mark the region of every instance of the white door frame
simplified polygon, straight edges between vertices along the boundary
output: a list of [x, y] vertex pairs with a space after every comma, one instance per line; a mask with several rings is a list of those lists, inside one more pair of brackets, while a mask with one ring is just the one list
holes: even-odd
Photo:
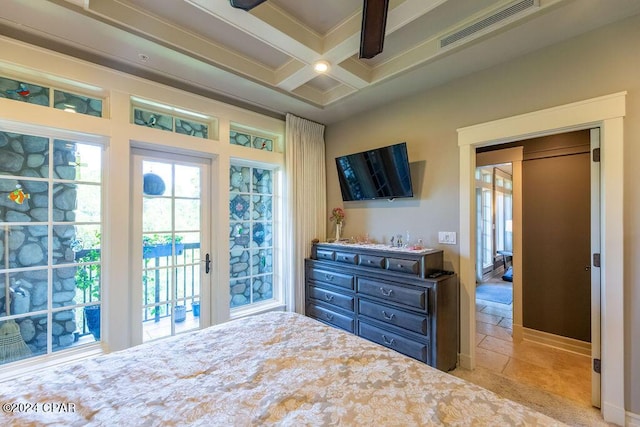
[[475, 369], [475, 186], [475, 163], [476, 147], [499, 144], [564, 132], [597, 127], [601, 128], [601, 202], [600, 206], [601, 254], [601, 344], [602, 356], [601, 409], [605, 420], [621, 425], [625, 424], [624, 385], [624, 356], [623, 275], [624, 271], [623, 234], [624, 229], [623, 218], [623, 118], [626, 113], [625, 101], [626, 91], [609, 95], [458, 129], [460, 173], [460, 364], [462, 368]]

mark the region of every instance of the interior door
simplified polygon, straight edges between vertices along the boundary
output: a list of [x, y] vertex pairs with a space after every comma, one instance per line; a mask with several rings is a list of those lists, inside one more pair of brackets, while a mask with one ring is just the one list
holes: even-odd
[[134, 243], [134, 252], [140, 261], [136, 296], [139, 320], [137, 331], [138, 342], [145, 342], [200, 328], [209, 324], [210, 267], [211, 263], [208, 241], [210, 213], [208, 195], [210, 164], [208, 159], [163, 154], [149, 151], [135, 151], [134, 156], [134, 226], [133, 235], [139, 237]]

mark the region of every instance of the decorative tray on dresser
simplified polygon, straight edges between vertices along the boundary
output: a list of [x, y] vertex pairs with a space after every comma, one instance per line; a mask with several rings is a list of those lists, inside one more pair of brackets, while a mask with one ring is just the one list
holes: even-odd
[[456, 274], [443, 271], [443, 252], [439, 250], [415, 250], [370, 244], [318, 243], [313, 245], [311, 258], [305, 260], [306, 304], [306, 315], [390, 348], [444, 371], [450, 370], [456, 367], [458, 344], [458, 282]]

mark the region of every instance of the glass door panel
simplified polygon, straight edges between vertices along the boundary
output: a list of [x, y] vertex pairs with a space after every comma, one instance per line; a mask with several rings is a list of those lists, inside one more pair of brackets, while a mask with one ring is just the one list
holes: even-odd
[[202, 191], [206, 166], [196, 162], [188, 163], [169, 160], [147, 159], [143, 158], [141, 171], [143, 185], [142, 204], [142, 341], [144, 342], [200, 328], [200, 308], [203, 272], [201, 266], [202, 237], [206, 227], [202, 223]]

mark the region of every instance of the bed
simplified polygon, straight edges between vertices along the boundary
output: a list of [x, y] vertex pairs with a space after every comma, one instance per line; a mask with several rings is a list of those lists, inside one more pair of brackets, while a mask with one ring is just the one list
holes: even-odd
[[277, 312], [254, 316], [68, 365], [0, 385], [0, 398], [9, 426], [46, 425], [77, 426], [91, 425], [164, 426], [176, 425], [229, 426], [272, 425], [298, 426], [342, 425], [387, 426], [472, 425], [561, 425], [561, 423], [481, 388], [383, 347], [298, 314]]

